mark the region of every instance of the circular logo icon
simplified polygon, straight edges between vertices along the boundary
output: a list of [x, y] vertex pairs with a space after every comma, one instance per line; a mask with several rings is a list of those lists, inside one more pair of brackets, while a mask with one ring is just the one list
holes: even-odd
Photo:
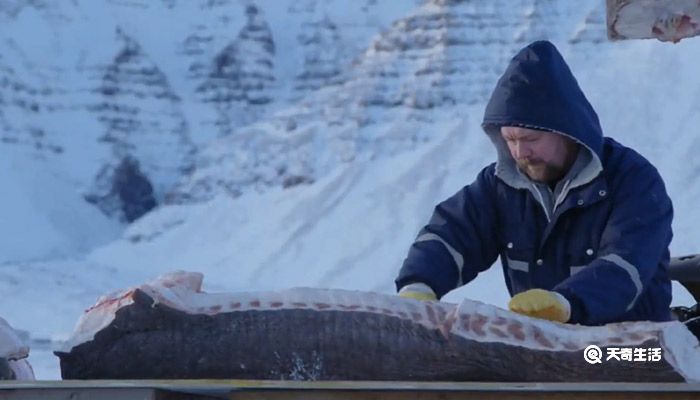
[[602, 350], [598, 346], [594, 345], [588, 345], [584, 350], [584, 360], [590, 364], [602, 363], [601, 358], [602, 360]]

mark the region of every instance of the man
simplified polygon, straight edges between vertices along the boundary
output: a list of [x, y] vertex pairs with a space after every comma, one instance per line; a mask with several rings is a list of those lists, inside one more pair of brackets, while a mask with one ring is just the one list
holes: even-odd
[[432, 217], [411, 247], [396, 282], [400, 296], [427, 300], [439, 298], [449, 291], [474, 279], [478, 273], [489, 268], [500, 254], [507, 286], [512, 298], [508, 307], [515, 312], [555, 321], [591, 325], [638, 320], [666, 321], [670, 319], [671, 285], [667, 273], [671, 237], [672, 205], [658, 171], [638, 153], [603, 135], [597, 116], [559, 52], [550, 42], [538, 41], [524, 48], [514, 57], [496, 86], [486, 109], [482, 127], [497, 148], [498, 160], [481, 171], [474, 182], [437, 206]]

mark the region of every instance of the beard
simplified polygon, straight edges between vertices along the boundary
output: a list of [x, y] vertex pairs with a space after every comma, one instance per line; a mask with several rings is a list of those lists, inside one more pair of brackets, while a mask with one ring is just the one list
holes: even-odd
[[541, 160], [534, 160], [522, 161], [517, 161], [518, 168], [528, 176], [532, 180], [539, 183], [554, 183], [563, 177], [566, 171], [562, 167], [545, 162]]

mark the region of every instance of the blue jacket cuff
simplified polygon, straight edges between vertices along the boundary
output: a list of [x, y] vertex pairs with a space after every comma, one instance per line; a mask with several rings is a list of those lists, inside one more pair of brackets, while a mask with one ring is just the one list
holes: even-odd
[[570, 310], [571, 314], [568, 323], [577, 324], [584, 324], [587, 319], [587, 314], [584, 306], [582, 302], [576, 297], [569, 293], [562, 291], [556, 290], [556, 292], [560, 294], [568, 300], [570, 305]]

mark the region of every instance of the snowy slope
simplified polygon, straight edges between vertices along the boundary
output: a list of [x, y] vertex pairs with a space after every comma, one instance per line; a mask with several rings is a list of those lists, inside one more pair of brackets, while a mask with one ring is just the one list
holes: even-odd
[[[80, 313], [104, 293], [147, 281], [163, 272], [180, 269], [204, 272], [206, 291], [262, 290], [296, 286], [313, 286], [393, 292], [393, 280], [411, 242], [436, 203], [468, 184], [496, 155], [479, 126], [485, 100], [513, 52], [533, 39], [550, 38], [561, 49], [601, 118], [605, 132], [640, 151], [659, 167], [677, 208], [672, 254], [698, 252], [697, 174], [700, 164], [695, 156], [700, 88], [695, 66], [700, 49], [700, 38], [673, 45], [647, 41], [607, 43], [604, 34], [603, 0], [399, 1], [147, 1], [0, 1], [0, 184], [5, 189], [0, 214], [0, 293], [4, 294], [0, 315], [29, 338], [38, 378], [59, 378], [58, 365], [50, 350], [67, 337]], [[97, 178], [109, 174], [126, 154], [137, 158], [155, 185], [160, 206], [128, 226], [82, 199], [87, 194], [105, 195], [110, 183]], [[471, 284], [447, 296], [448, 302], [468, 297], [505, 307], [508, 298], [498, 263]], [[690, 304], [690, 298], [682, 289], [674, 288], [674, 304]], [[240, 53], [262, 66], [258, 69], [239, 58]]]

